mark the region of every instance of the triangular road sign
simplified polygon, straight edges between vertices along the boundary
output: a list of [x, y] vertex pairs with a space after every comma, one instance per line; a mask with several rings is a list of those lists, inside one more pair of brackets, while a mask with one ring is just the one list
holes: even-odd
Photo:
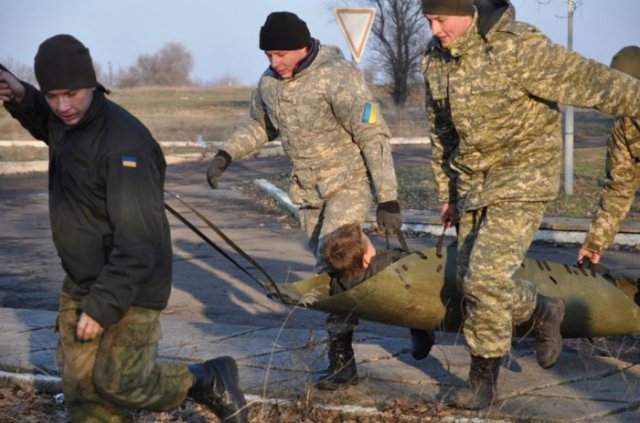
[[355, 62], [359, 63], [364, 51], [374, 20], [376, 8], [336, 8], [334, 12], [341, 30], [347, 42]]

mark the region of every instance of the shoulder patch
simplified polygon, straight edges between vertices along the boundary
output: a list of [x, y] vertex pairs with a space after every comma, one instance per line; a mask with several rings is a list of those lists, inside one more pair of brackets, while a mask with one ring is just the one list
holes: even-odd
[[137, 166], [137, 157], [135, 156], [122, 156], [122, 166], [125, 167], [132, 168], [136, 168]]
[[364, 107], [362, 120], [364, 123], [373, 124], [377, 123], [378, 106], [377, 103], [367, 102]]

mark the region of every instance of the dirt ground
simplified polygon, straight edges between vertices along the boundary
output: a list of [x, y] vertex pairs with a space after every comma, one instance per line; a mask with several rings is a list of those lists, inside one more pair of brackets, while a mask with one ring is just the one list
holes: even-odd
[[[293, 405], [273, 404], [251, 404], [249, 410], [249, 418], [250, 422], [309, 423], [369, 423], [424, 422], [437, 422], [448, 415], [446, 409], [439, 407], [435, 408], [402, 402], [395, 402], [381, 405], [376, 414], [366, 415], [346, 410], [326, 409], [316, 404], [308, 405], [301, 402]], [[16, 388], [0, 389], [0, 422], [67, 423], [69, 419], [65, 405], [58, 397], [48, 394], [41, 394]], [[139, 411], [134, 414], [134, 420], [138, 423], [166, 422], [181, 423], [193, 423], [216, 422], [220, 420], [206, 407], [187, 401], [183, 406], [172, 412], [157, 412]], [[459, 412], [455, 415], [460, 416]]]
[[[380, 402], [372, 412], [346, 406], [339, 409], [324, 406], [310, 391], [306, 398], [287, 404], [252, 403], [249, 407], [249, 421], [258, 423], [392, 423], [415, 422], [441, 422], [455, 414], [456, 422], [479, 423], [488, 421], [477, 417], [477, 413], [449, 408], [442, 403], [429, 406], [419, 403], [406, 401]], [[69, 418], [62, 396], [15, 388], [0, 388], [0, 422], [5, 423], [21, 422], [36, 423], [67, 423]], [[576, 349], [592, 349], [597, 355], [617, 357], [632, 362], [637, 359], [640, 346], [640, 334], [603, 338], [591, 340], [581, 339], [565, 340], [565, 348]], [[218, 418], [204, 406], [187, 401], [183, 406], [171, 412], [160, 412], [138, 411], [134, 414], [134, 422], [139, 423], [169, 422], [178, 423], [192, 423], [219, 422]], [[347, 405], [351, 403], [348, 391], [333, 391], [331, 395], [331, 403]]]

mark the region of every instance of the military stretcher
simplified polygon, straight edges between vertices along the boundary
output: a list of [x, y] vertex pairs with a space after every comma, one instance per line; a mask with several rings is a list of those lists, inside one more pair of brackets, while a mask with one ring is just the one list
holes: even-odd
[[[305, 307], [336, 314], [348, 314], [361, 319], [404, 327], [459, 332], [463, 321], [464, 303], [462, 296], [456, 288], [456, 248], [452, 245], [445, 249], [436, 247], [424, 249], [406, 256], [347, 291], [331, 296], [329, 292], [330, 277], [327, 273], [293, 283], [276, 282], [261, 265], [246, 253], [208, 219], [178, 196], [165, 191], [194, 213], [267, 279], [268, 283], [259, 280], [171, 206], [165, 202], [166, 209], [264, 289], [268, 296], [285, 304]], [[566, 311], [561, 330], [564, 338], [597, 337], [640, 333], [640, 289], [637, 283], [622, 279], [614, 279], [587, 269], [554, 262], [526, 258], [514, 276], [534, 283], [542, 294], [563, 299], [566, 305]], [[531, 329], [521, 325], [515, 333], [526, 334]]]
[[[276, 283], [269, 288], [269, 297], [281, 299], [282, 303], [306, 307], [330, 313], [349, 314], [360, 319], [405, 327], [456, 332], [460, 330], [463, 317], [464, 303], [455, 283], [456, 251], [453, 246], [439, 251], [434, 248], [427, 248], [407, 256], [382, 270], [353, 288], [333, 296], [329, 295], [329, 274], [323, 274], [293, 283]], [[564, 338], [613, 336], [640, 332], [640, 292], [636, 285], [624, 279], [615, 280], [584, 268], [546, 261], [526, 258], [514, 276], [534, 282], [542, 294], [563, 299], [566, 305], [566, 315], [561, 329]], [[525, 332], [526, 328], [520, 328], [520, 333]]]

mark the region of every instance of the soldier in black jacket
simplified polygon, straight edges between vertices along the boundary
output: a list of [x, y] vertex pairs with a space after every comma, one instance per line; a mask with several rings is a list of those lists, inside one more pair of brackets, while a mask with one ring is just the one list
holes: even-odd
[[[391, 264], [409, 254], [408, 250], [376, 250], [371, 241], [364, 233], [359, 224], [353, 223], [340, 226], [332, 232], [328, 234], [323, 245], [323, 254], [328, 265], [331, 270], [330, 294], [334, 295], [354, 287]], [[353, 329], [357, 326], [358, 320], [351, 315], [342, 316], [331, 313], [326, 320], [329, 334], [329, 342], [330, 366], [321, 377], [318, 383], [320, 388], [330, 390], [340, 390], [357, 383], [357, 371], [352, 344]], [[434, 343], [434, 332], [421, 329], [411, 328], [410, 331], [412, 348], [411, 353], [416, 360], [421, 360], [427, 357]]]
[[170, 232], [163, 205], [163, 189], [166, 164], [161, 149], [145, 126], [128, 112], [105, 97], [108, 91], [97, 82], [89, 51], [81, 42], [69, 35], [57, 35], [42, 42], [35, 58], [34, 70], [41, 90], [14, 78], [3, 66], [0, 71], [0, 98], [9, 112], [36, 138], [49, 145], [49, 206], [53, 239], [65, 272], [57, 322], [59, 335], [58, 360], [65, 398], [72, 421], [129, 421], [129, 408], [168, 410], [179, 406], [188, 397], [206, 404], [225, 421], [246, 421], [245, 399], [238, 387], [238, 371], [233, 358], [223, 357], [192, 365], [155, 363], [160, 334], [159, 313], [167, 304], [171, 289], [172, 255]]

